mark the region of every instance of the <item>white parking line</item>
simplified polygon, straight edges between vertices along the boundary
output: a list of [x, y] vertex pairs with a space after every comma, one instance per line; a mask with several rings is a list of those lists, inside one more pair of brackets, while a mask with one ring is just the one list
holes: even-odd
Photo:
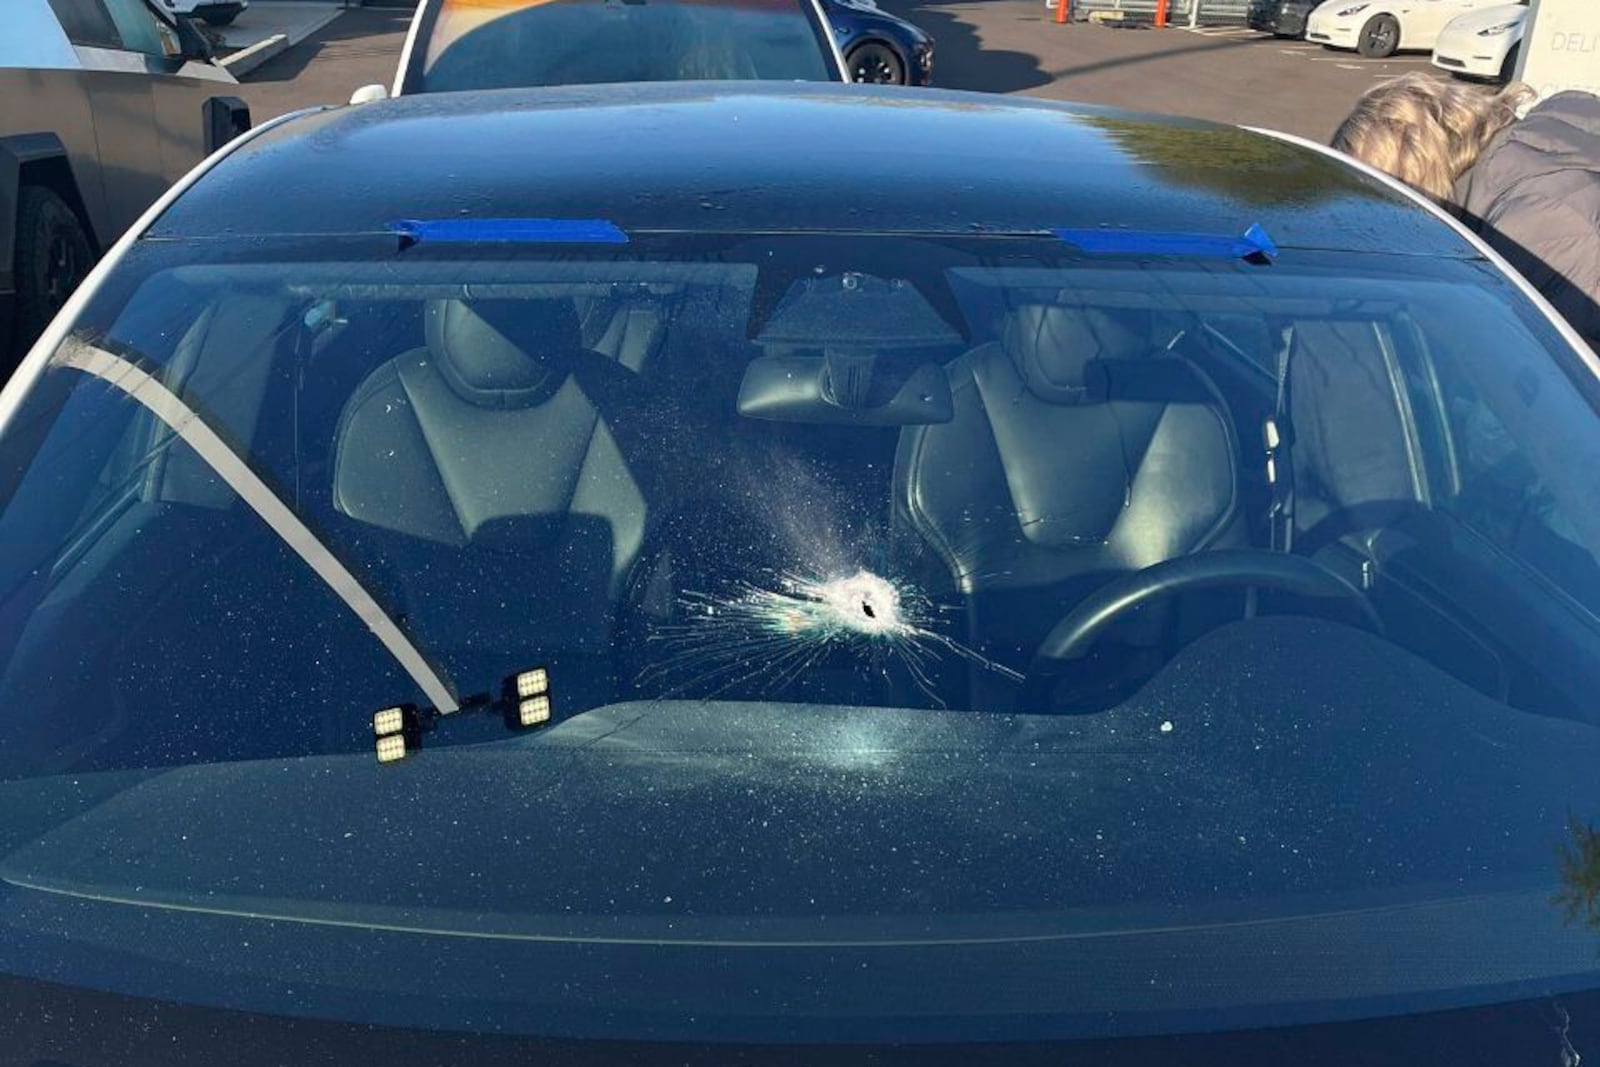
[[1245, 27], [1181, 27], [1187, 31], [1200, 36], [1224, 38], [1248, 38], [1265, 39], [1270, 35]]

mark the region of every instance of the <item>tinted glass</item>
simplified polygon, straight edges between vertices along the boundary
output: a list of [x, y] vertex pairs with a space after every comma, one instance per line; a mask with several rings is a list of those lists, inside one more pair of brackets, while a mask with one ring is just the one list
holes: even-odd
[[[1545, 471], [1562, 463], [1557, 455], [1535, 458], [1517, 444], [1516, 421], [1529, 416], [1543, 390], [1563, 388], [1563, 383], [1535, 367], [1523, 366], [1511, 382], [1479, 383], [1455, 361], [1439, 359], [1439, 381], [1448, 436], [1456, 445], [1447, 459], [1453, 462], [1444, 503], [1475, 531], [1549, 579], [1553, 586], [1582, 601], [1589, 611], [1600, 615], [1600, 570], [1596, 567], [1595, 540], [1585, 532], [1582, 522], [1571, 517], [1586, 506], [1582, 499], [1552, 483]], [[1518, 389], [1520, 403], [1491, 403], [1484, 390], [1497, 387]]]
[[103, 0], [49, 0], [64, 31], [73, 44], [84, 47], [119, 48], [123, 45], [116, 25], [112, 20]]
[[433, 23], [420, 85], [411, 91], [446, 91], [572, 84], [736, 79], [824, 81], [837, 79], [809, 8], [800, 0], [746, 0], [724, 3], [695, 0], [557, 0], [540, 3], [480, 3], [469, 0], [445, 0]]
[[[1172, 257], [1084, 257], [1052, 239], [733, 235], [636, 237], [626, 245], [394, 243], [369, 237], [145, 242], [95, 299], [0, 435], [0, 847], [0, 973], [198, 1005], [454, 1033], [719, 1041], [1018, 1041], [1273, 1027], [1441, 1010], [1598, 986], [1595, 819], [1600, 818], [1600, 626], [1591, 611], [1600, 527], [1591, 372], [1516, 290], [1481, 263], [1287, 249], [1272, 266]], [[1279, 427], [1269, 484], [1262, 425]]]
[[179, 54], [175, 31], [152, 12], [143, 0], [103, 0], [112, 19], [115, 23], [124, 48], [158, 58], [170, 58]]

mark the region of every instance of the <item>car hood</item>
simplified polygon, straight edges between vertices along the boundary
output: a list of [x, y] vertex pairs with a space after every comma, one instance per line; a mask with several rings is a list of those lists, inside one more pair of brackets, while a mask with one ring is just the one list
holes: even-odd
[[[1335, 624], [1285, 619], [1227, 627], [1194, 644], [1128, 704], [1094, 716], [1026, 716], [756, 703], [651, 702], [604, 707], [522, 740], [433, 750], [382, 768], [368, 755], [188, 767], [140, 776], [97, 798], [93, 780], [54, 780], [6, 786], [8, 808], [37, 814], [32, 838], [10, 842], [0, 873], [5, 909], [126, 953], [202, 955], [242, 940], [261, 948], [243, 967], [251, 980], [207, 995], [244, 998], [291, 960], [299, 982], [374, 986], [411, 1005], [431, 987], [498, 1004], [527, 993], [540, 1007], [507, 1017], [582, 1033], [601, 982], [606, 1018], [762, 1037], [760, 1012], [790, 1002], [825, 1035], [892, 1039], [945, 1026], [972, 1035], [970, 988], [984, 988], [983, 1017], [1007, 1034], [1224, 1026], [1268, 1005], [1315, 1004], [1320, 1017], [1379, 1012], [1394, 998], [1497, 998], [1527, 982], [1583, 984], [1596, 966], [1594, 939], [1567, 931], [1550, 899], [1558, 886], [1555, 858], [1570, 804], [1596, 793], [1589, 728], [1511, 712], [1418, 664], [1399, 662], [1379, 639]], [[568, 980], [510, 992], [494, 978], [515, 959]], [[1349, 678], [1311, 678], [1302, 666], [1331, 641]], [[1471, 930], [1472, 977], [1466, 989], [1449, 940]], [[731, 967], [754, 985], [709, 979]], [[1093, 982], [1048, 980], [1092, 968]], [[930, 989], [928, 972], [960, 977]]]
[[1504, 4], [1472, 11], [1452, 19], [1442, 33], [1452, 36], [1477, 33], [1482, 30], [1496, 26], [1508, 24], [1512, 27], [1506, 34], [1521, 34], [1529, 9], [1526, 5], [1515, 4]]
[[1346, 15], [1340, 13], [1349, 9], [1353, 5], [1334, 0], [1323, 4], [1311, 12], [1310, 18], [1312, 23], [1319, 26], [1342, 26], [1364, 22], [1375, 14], [1382, 13], [1378, 5], [1371, 5], [1358, 12]]
[[874, 0], [831, 0], [831, 4], [836, 11], [888, 22], [904, 27], [922, 36], [927, 36], [918, 26], [904, 18], [883, 8]]
[[932, 43], [933, 37], [914, 24], [887, 11], [872, 7], [849, 9], [845, 14], [845, 19], [860, 30], [876, 27], [884, 34], [900, 38], [903, 42], [919, 46]]

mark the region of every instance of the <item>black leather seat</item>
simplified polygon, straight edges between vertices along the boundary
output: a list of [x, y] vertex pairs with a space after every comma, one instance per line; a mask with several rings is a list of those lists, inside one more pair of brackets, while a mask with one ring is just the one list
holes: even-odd
[[622, 307], [598, 333], [609, 354], [582, 346], [578, 314], [570, 300], [436, 300], [425, 307], [425, 345], [380, 365], [356, 390], [341, 417], [334, 454], [333, 499], [337, 510], [355, 521], [401, 587], [409, 620], [435, 651], [475, 648], [562, 648], [598, 656], [608, 655], [612, 606], [644, 539], [648, 516], [640, 460], [626, 453], [608, 416], [631, 409], [618, 395], [639, 387], [637, 374], [660, 331], [659, 321], [640, 308]]
[[[425, 312], [426, 347], [408, 352], [379, 367], [357, 388], [341, 419], [335, 454], [334, 501], [341, 513], [368, 523], [440, 543], [461, 545], [494, 533], [496, 524], [573, 514], [602, 516], [610, 521], [618, 542], [619, 566], [639, 540], [645, 503], [611, 433], [576, 371], [579, 360], [601, 358], [580, 344], [578, 319], [570, 301], [431, 301]], [[606, 338], [619, 348], [632, 311], [616, 316]]]
[[1109, 578], [1177, 556], [1238, 541], [1237, 453], [1232, 420], [1222, 396], [1195, 364], [1170, 354], [1148, 313], [1033, 304], [1013, 310], [1003, 325], [1001, 340], [972, 350], [949, 366], [956, 413], [950, 423], [910, 428], [901, 437], [896, 466], [896, 518], [935, 554], [968, 608], [970, 641], [991, 657], [1022, 669], [1049, 628], [1083, 595]]
[[1341, 536], [1375, 531], [1418, 509], [1426, 499], [1427, 476], [1422, 466], [1423, 443], [1414, 436], [1412, 425], [1422, 423], [1426, 412], [1408, 417], [1409, 400], [1395, 386], [1405, 375], [1373, 323], [1357, 321], [1295, 320], [1289, 364], [1289, 393], [1294, 435], [1296, 550], [1311, 553]]

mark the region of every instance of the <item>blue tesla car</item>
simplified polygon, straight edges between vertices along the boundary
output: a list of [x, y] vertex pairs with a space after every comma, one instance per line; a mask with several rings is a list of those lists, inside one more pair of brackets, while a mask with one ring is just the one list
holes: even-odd
[[1555, 1067], [1600, 1058], [1600, 359], [1500, 257], [1432, 203], [1322, 147], [1259, 131], [1018, 98], [870, 86], [725, 81], [448, 93], [300, 113], [252, 130], [178, 185], [106, 255], [0, 393], [0, 1063], [81, 1067], [527, 1067]]
[[910, 22], [880, 9], [873, 0], [821, 0], [822, 9], [835, 34], [851, 77], [855, 82], [884, 84], [931, 85], [935, 43], [931, 36]]

